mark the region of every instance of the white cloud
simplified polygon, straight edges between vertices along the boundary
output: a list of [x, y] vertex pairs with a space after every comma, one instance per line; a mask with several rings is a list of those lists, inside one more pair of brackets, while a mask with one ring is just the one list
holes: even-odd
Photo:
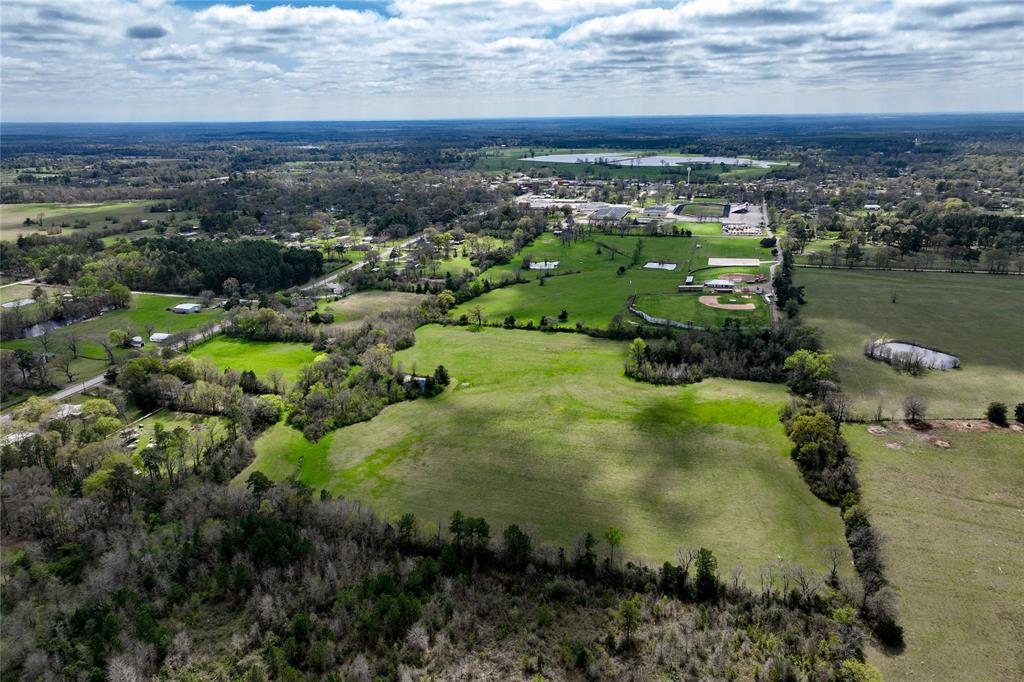
[[384, 9], [281, 5], [268, 8], [225, 3], [198, 10], [163, 0], [2, 0], [0, 16], [4, 53], [0, 76], [3, 119], [112, 119], [111, 102], [130, 99], [134, 108], [118, 116], [142, 119], [196, 119], [288, 117], [366, 117], [652, 113], [766, 113], [783, 110], [919, 110], [937, 100], [950, 109], [1024, 109], [1024, 13], [1019, 2], [992, 0], [540, 0], [395, 0]]

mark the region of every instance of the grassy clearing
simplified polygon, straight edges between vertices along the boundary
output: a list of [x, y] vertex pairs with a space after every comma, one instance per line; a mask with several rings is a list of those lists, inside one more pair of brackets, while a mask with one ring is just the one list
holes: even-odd
[[333, 313], [337, 323], [357, 323], [368, 317], [386, 310], [401, 308], [413, 308], [417, 306], [425, 299], [425, 295], [405, 292], [373, 291], [363, 291], [348, 296], [339, 300], [322, 304], [321, 311]]
[[[578, 321], [594, 327], [606, 327], [616, 315], [628, 316], [625, 304], [632, 295], [656, 297], [662, 317], [682, 321], [691, 320], [700, 325], [716, 323], [729, 311], [699, 310], [686, 294], [678, 294], [676, 287], [683, 282], [688, 268], [706, 267], [709, 257], [752, 257], [771, 259], [770, 251], [759, 246], [757, 239], [696, 239], [677, 237], [644, 238], [641, 262], [660, 261], [676, 263], [678, 267], [673, 271], [631, 268], [621, 275], [616, 272], [620, 266], [628, 266], [638, 238], [601, 235], [590, 241], [579, 241], [565, 245], [553, 236], [543, 235], [508, 264], [489, 269], [483, 275], [497, 282], [503, 275], [522, 269], [523, 257], [528, 255], [535, 261], [560, 261], [559, 268], [539, 286], [540, 271], [522, 270], [529, 283], [501, 288], [457, 307], [454, 312], [455, 316], [467, 314], [478, 304], [488, 319], [498, 321], [510, 314], [523, 321], [531, 319], [538, 323], [542, 316], [557, 317], [564, 308], [570, 316], [564, 326], [574, 326]], [[697, 278], [705, 280], [707, 271], [701, 271]], [[727, 268], [728, 272], [737, 272], [743, 269]], [[738, 313], [737, 319], [749, 318]], [[624, 255], [616, 254], [609, 246]]]
[[[12, 284], [12, 285], [0, 288], [0, 303], [4, 303], [26, 298], [32, 298], [35, 289], [35, 285]], [[0, 308], [0, 315], [9, 310], [5, 308]], [[27, 312], [33, 308], [26, 306], [22, 308]], [[51, 293], [56, 289], [47, 289]]]
[[714, 379], [689, 387], [660, 387], [634, 382], [623, 376], [625, 344], [574, 335], [488, 329], [481, 331], [430, 326], [418, 330], [416, 346], [398, 354], [404, 367], [426, 369], [443, 362], [453, 376], [453, 386], [440, 397], [391, 405], [373, 420], [341, 429], [313, 445], [288, 426], [278, 425], [257, 441], [257, 460], [238, 480], [256, 468], [279, 480], [295, 473], [313, 486], [368, 501], [385, 513], [414, 512], [425, 522], [443, 523], [454, 509], [486, 517], [496, 531], [512, 521], [534, 529], [543, 540], [568, 546], [579, 532], [615, 525], [624, 530], [626, 552], [655, 562], [671, 558], [677, 547], [702, 544], [713, 548], [727, 566], [745, 565], [751, 577], [756, 566], [780, 557], [821, 567], [824, 547], [843, 543], [840, 516], [811, 495], [788, 455], [789, 447], [777, 415], [786, 393], [781, 386]]
[[[63, 234], [101, 231], [106, 227], [119, 227], [128, 221], [137, 219], [155, 222], [158, 217], [165, 217], [169, 214], [152, 214], [147, 209], [156, 202], [148, 200], [135, 201], [109, 202], [90, 204], [70, 204], [50, 203], [28, 204], [8, 204], [0, 205], [0, 232], [3, 240], [12, 240], [22, 235], [31, 234], [45, 234], [45, 230], [36, 225], [26, 226], [23, 221], [28, 217], [34, 221], [42, 214], [44, 225], [68, 223], [73, 226], [76, 221], [82, 220], [88, 222], [88, 226], [84, 228], [65, 227]], [[121, 221], [116, 224], [106, 221], [105, 217], [112, 217]]]
[[[133, 455], [137, 457], [152, 440], [155, 424], [160, 423], [167, 431], [181, 426], [189, 431], [193, 436], [201, 431], [212, 429], [215, 434], [222, 435], [226, 432], [227, 428], [223, 419], [217, 416], [203, 415], [166, 410], [161, 410], [143, 418], [136, 426], [142, 426], [142, 431], [133, 451]], [[136, 460], [137, 465], [141, 465], [141, 461]]]
[[[95, 340], [106, 337], [112, 329], [131, 329], [135, 335], [146, 336], [145, 325], [152, 324], [156, 332], [176, 333], [189, 329], [196, 329], [209, 322], [216, 321], [224, 314], [220, 309], [185, 315], [169, 312], [166, 308], [192, 300], [187, 298], [147, 294], [137, 294], [132, 296], [132, 303], [130, 308], [108, 312], [100, 316], [76, 323], [52, 332], [52, 343], [51, 352], [62, 352], [66, 347], [66, 340], [72, 332], [80, 339], [80, 356], [73, 364], [73, 370], [78, 380], [101, 373], [107, 365], [105, 352]], [[19, 339], [3, 342], [2, 347], [11, 349], [24, 348], [38, 352], [43, 351], [39, 339]], [[65, 374], [54, 371], [50, 373], [55, 384], [62, 386], [67, 383]]]
[[279, 370], [286, 381], [292, 382], [297, 378], [301, 367], [312, 362], [321, 355], [312, 349], [309, 343], [294, 343], [253, 341], [219, 336], [194, 348], [192, 355], [197, 359], [210, 359], [218, 368], [242, 371], [251, 370], [259, 377], [265, 379], [272, 368]]
[[[896, 657], [876, 650], [869, 651], [869, 661], [880, 668], [887, 679], [956, 680], [1007, 680], [1024, 678], [1024, 554], [1021, 550], [1024, 522], [1024, 434], [1003, 430], [987, 433], [968, 433], [942, 430], [923, 433], [893, 429], [875, 436], [862, 426], [849, 426], [844, 430], [857, 458], [866, 502], [873, 511], [874, 522], [888, 539], [885, 552], [889, 577], [898, 590], [901, 619], [906, 631], [906, 650]], [[932, 444], [934, 438], [951, 444], [947, 450]]]
[[[825, 346], [837, 355], [837, 366], [846, 393], [852, 398], [856, 412], [870, 416], [881, 403], [885, 415], [902, 417], [902, 400], [910, 394], [923, 396], [929, 404], [928, 415], [934, 418], [981, 417], [988, 403], [997, 399], [1012, 405], [1024, 398], [1024, 281], [1021, 277], [963, 274], [847, 271], [843, 270], [800, 270], [796, 273], [796, 283], [806, 287], [808, 303], [801, 311], [805, 321], [823, 330]], [[887, 365], [864, 357], [863, 344], [875, 335], [915, 341], [959, 356], [963, 367], [958, 370], [929, 372], [923, 378], [900, 374]]]

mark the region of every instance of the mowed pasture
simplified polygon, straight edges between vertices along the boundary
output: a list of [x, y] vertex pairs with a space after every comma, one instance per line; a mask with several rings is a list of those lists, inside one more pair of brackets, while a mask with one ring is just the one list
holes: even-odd
[[[68, 325], [50, 332], [50, 352], [59, 353], [66, 349], [69, 335], [74, 334], [80, 342], [80, 357], [71, 364], [77, 381], [103, 372], [107, 365], [106, 353], [96, 340], [108, 337], [109, 332], [114, 329], [130, 330], [134, 335], [147, 337], [145, 326], [152, 323], [155, 332], [176, 333], [200, 328], [204, 324], [218, 320], [224, 315], [222, 309], [210, 310], [189, 314], [176, 314], [166, 309], [183, 302], [197, 302], [191, 298], [150, 294], [134, 294], [129, 308], [110, 311], [102, 315]], [[37, 352], [44, 351], [39, 338], [3, 341], [2, 348], [9, 349], [23, 348]], [[59, 386], [67, 384], [67, 377], [61, 372], [54, 370], [50, 374], [54, 383]]]
[[[640, 323], [627, 311], [627, 301], [631, 296], [659, 298], [660, 317], [711, 327], [730, 316], [698, 304], [696, 292], [678, 293], [677, 286], [683, 283], [688, 269], [706, 268], [709, 257], [737, 257], [771, 259], [770, 250], [760, 247], [758, 240], [741, 238], [625, 237], [602, 235], [566, 244], [553, 235], [542, 235], [508, 264], [489, 269], [482, 275], [494, 282], [519, 270], [529, 282], [497, 289], [457, 307], [453, 315], [469, 314], [478, 304], [487, 320], [498, 322], [510, 314], [520, 321], [532, 320], [537, 324], [543, 315], [556, 319], [564, 309], [569, 319], [560, 326], [572, 327], [578, 322], [603, 329], [619, 314], [625, 322]], [[524, 257], [539, 261], [559, 261], [559, 268], [549, 271], [541, 286], [541, 271], [524, 268]], [[766, 265], [759, 268], [718, 268], [702, 270], [695, 275], [698, 282], [725, 272], [769, 271]], [[650, 261], [676, 263], [676, 270], [643, 269], [642, 264]], [[639, 238], [643, 246], [640, 266], [630, 267], [632, 253]], [[751, 316], [740, 311], [731, 316], [747, 321]], [[623, 275], [618, 274], [619, 266], [629, 267]]]
[[[902, 417], [902, 403], [907, 395], [921, 395], [927, 402], [929, 418], [973, 418], [982, 416], [990, 401], [1001, 401], [1011, 405], [1024, 400], [1024, 277], [966, 274], [797, 269], [795, 283], [806, 287], [807, 302], [801, 313], [806, 322], [823, 330], [825, 348], [836, 354], [841, 383], [859, 416], [872, 416], [880, 404], [885, 418]], [[864, 357], [863, 346], [872, 336], [914, 341], [960, 357], [961, 369], [928, 372], [922, 377], [900, 374], [887, 364]]]
[[[26, 218], [35, 221], [42, 215], [44, 226], [67, 224], [61, 234], [75, 234], [102, 231], [106, 228], [120, 227], [130, 220], [149, 220], [154, 223], [158, 218], [173, 214], [154, 214], [147, 210], [156, 202], [149, 200], [72, 204], [50, 203], [18, 204], [0, 204], [0, 232], [3, 240], [13, 240], [22, 235], [37, 234], [46, 234], [46, 229], [36, 224], [24, 225]], [[88, 227], [74, 228], [76, 221], [84, 221], [88, 223]], [[118, 224], [105, 220], [109, 217], [118, 219]]]
[[248, 370], [254, 372], [260, 379], [267, 379], [271, 370], [278, 370], [285, 381], [292, 382], [297, 378], [302, 367], [316, 360], [321, 354], [313, 350], [311, 344], [305, 343], [263, 341], [252, 341], [223, 336], [219, 336], [195, 347], [191, 354], [198, 360], [208, 359], [220, 369], [233, 369], [240, 372]]
[[945, 428], [922, 432], [893, 427], [886, 433], [872, 434], [865, 426], [849, 425], [843, 429], [860, 466], [863, 493], [874, 523], [887, 539], [884, 549], [888, 577], [895, 587], [906, 638], [906, 649], [897, 656], [870, 649], [868, 660], [892, 680], [1018, 680], [1024, 678], [1024, 559], [1021, 541], [1024, 531], [1024, 434], [1003, 429], [982, 433], [957, 431]]
[[713, 549], [727, 567], [743, 565], [752, 580], [759, 565], [782, 558], [821, 568], [826, 546], [844, 546], [839, 514], [811, 495], [789, 456], [789, 445], [777, 415], [787, 396], [783, 386], [718, 379], [684, 387], [659, 387], [632, 381], [622, 374], [627, 344], [583, 336], [485, 328], [478, 332], [462, 327], [426, 326], [417, 331], [417, 344], [396, 356], [405, 369], [425, 372], [443, 363], [452, 374], [452, 385], [442, 396], [391, 405], [372, 420], [340, 429], [314, 444], [283, 423], [272, 428], [256, 442], [257, 459], [237, 480], [257, 469], [280, 481], [294, 474], [315, 488], [363, 500], [386, 514], [415, 513], [424, 524], [443, 525], [454, 510], [485, 517], [496, 534], [509, 522], [532, 529], [540, 540], [570, 548], [576, 535], [588, 529], [599, 535], [611, 524], [624, 530], [626, 554], [655, 562], [672, 559], [678, 547], [703, 545]]

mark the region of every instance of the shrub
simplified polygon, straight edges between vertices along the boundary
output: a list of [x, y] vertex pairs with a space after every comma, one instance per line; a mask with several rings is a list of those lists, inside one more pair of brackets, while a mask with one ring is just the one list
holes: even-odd
[[989, 421], [1000, 426], [1008, 426], [1008, 412], [1007, 407], [1004, 403], [998, 402], [993, 402], [989, 404], [986, 412], [986, 416]]
[[1020, 402], [1015, 406], [1014, 411], [1015, 420], [1020, 423], [1024, 424], [1024, 402]]

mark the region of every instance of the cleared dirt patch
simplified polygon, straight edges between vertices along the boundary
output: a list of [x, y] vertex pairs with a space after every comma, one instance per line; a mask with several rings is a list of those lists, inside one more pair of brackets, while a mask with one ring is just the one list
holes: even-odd
[[697, 300], [702, 304], [712, 308], [727, 310], [756, 310], [756, 305], [752, 303], [745, 303], [729, 304], [719, 303], [716, 296], [702, 296]]

